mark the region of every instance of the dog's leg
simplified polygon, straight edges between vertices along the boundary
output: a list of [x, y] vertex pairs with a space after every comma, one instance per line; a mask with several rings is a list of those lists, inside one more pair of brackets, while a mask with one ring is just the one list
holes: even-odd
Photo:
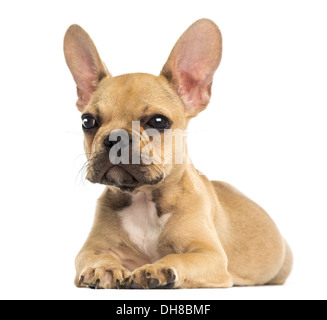
[[121, 265], [120, 261], [109, 254], [99, 254], [95, 251], [83, 251], [76, 257], [76, 268], [77, 272], [75, 280], [75, 285], [79, 287], [86, 287], [98, 289], [101, 288], [109, 289], [110, 288], [119, 288], [124, 279], [125, 279], [130, 275], [130, 271], [125, 268]]
[[208, 287], [225, 288], [233, 286], [231, 275], [227, 272], [227, 260], [224, 252], [215, 250], [206, 249], [200, 250], [198, 249], [188, 253], [178, 254], [171, 254], [166, 256], [152, 264], [148, 264], [134, 270], [130, 278], [130, 286], [140, 286], [143, 288], [210, 288]]
[[285, 240], [285, 256], [283, 264], [277, 275], [271, 280], [266, 284], [271, 285], [281, 285], [285, 283], [291, 272], [293, 264], [293, 255], [291, 250], [289, 246]]

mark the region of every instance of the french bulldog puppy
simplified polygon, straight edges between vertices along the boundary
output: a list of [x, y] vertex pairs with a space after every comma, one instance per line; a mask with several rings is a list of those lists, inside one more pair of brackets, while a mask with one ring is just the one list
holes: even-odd
[[201, 19], [189, 27], [176, 43], [159, 76], [141, 73], [112, 76], [101, 59], [89, 35], [79, 25], [72, 25], [65, 34], [64, 49], [66, 61], [77, 86], [77, 106], [82, 115], [82, 123], [85, 136], [84, 145], [88, 162], [86, 178], [91, 182], [105, 185], [105, 189], [98, 201], [94, 224], [87, 240], [76, 259], [76, 286], [94, 288], [221, 288], [270, 284], [283, 284], [289, 276], [292, 266], [292, 253], [273, 221], [262, 208], [227, 183], [209, 180], [197, 171], [188, 160], [187, 150], [183, 144], [176, 147], [190, 120], [207, 107], [210, 99], [213, 76], [220, 63], [222, 52], [222, 36], [216, 24], [206, 19]]

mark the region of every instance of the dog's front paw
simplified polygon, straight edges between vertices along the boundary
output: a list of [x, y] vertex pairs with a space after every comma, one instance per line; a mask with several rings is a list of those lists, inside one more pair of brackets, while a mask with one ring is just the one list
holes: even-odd
[[89, 267], [85, 268], [81, 273], [79, 277], [78, 283], [78, 287], [87, 287], [93, 289], [103, 289], [120, 288], [123, 281], [130, 277], [130, 271], [125, 268], [121, 266], [115, 267], [108, 267], [104, 266], [95, 268]]
[[175, 288], [178, 278], [176, 270], [172, 267], [165, 266], [153, 264], [147, 264], [137, 269], [123, 282], [122, 286], [126, 288], [139, 289], [168, 289]]

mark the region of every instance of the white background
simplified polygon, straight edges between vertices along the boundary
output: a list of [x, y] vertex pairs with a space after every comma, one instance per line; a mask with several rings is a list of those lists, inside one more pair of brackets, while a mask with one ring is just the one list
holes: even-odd
[[[327, 187], [327, 94], [327, 6], [325, 1], [261, 1], [219, 1], [215, 0], [159, 1], [2, 1], [0, 5], [0, 104], [1, 174], [0, 211], [0, 299], [279, 299], [326, 299]], [[102, 58], [114, 75], [132, 72], [159, 73], [175, 42], [185, 29], [196, 20], [204, 17], [212, 19], [219, 25], [225, 41], [222, 63], [215, 77], [212, 100], [207, 110], [194, 120], [189, 129], [189, 146], [193, 160], [198, 168], [212, 179], [228, 181], [266, 209], [277, 224], [294, 251], [295, 260], [294, 271], [285, 286], [220, 289], [151, 291], [119, 290], [101, 291], [78, 289], [73, 286], [74, 260], [91, 227], [96, 201], [103, 188], [86, 182], [79, 171], [84, 163], [80, 115], [75, 106], [75, 85], [64, 60], [62, 49], [63, 36], [70, 24], [77, 23], [87, 30], [96, 44]]]

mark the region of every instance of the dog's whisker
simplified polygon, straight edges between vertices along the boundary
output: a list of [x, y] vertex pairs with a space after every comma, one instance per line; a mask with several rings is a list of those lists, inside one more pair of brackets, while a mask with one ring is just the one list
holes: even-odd
[[91, 153], [82, 153], [78, 155], [77, 155], [74, 160], [77, 161], [79, 158], [87, 156], [86, 157], [89, 155], [91, 155]]
[[79, 176], [80, 178], [80, 184], [81, 182], [84, 186], [85, 185], [87, 170], [87, 169], [89, 165], [89, 161], [87, 160], [80, 169], [77, 174], [75, 182]]

